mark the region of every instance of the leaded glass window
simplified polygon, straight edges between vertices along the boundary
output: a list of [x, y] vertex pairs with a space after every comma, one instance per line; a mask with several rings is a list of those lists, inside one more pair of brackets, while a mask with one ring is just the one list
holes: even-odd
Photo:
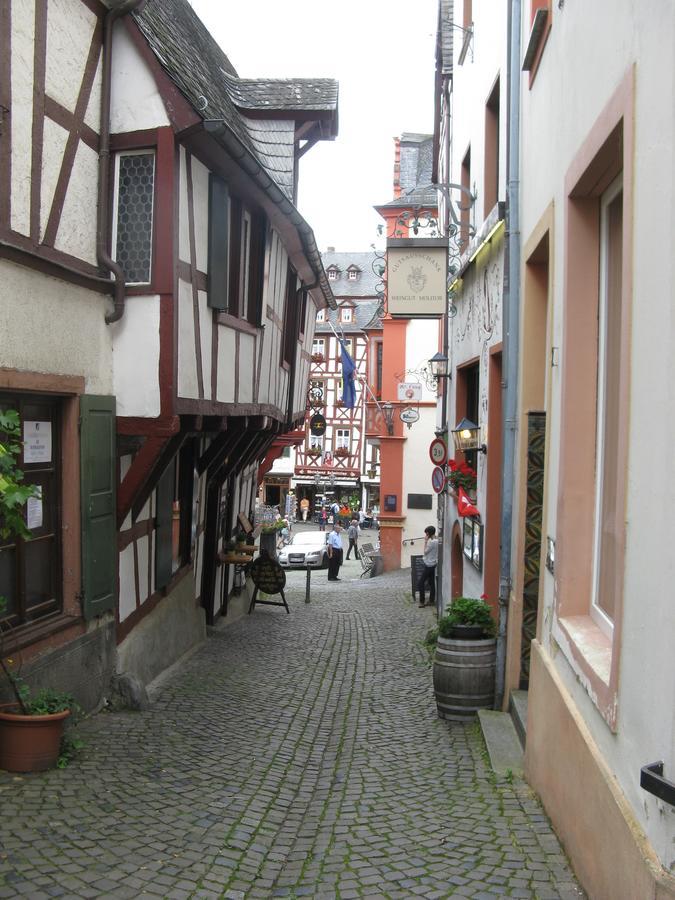
[[151, 279], [154, 178], [155, 156], [153, 152], [145, 152], [124, 154], [118, 157], [116, 228], [116, 260], [124, 270], [126, 283], [148, 283]]

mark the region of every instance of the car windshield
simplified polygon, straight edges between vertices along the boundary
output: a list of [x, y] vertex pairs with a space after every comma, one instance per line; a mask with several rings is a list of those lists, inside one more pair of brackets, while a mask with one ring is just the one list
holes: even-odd
[[299, 533], [293, 536], [291, 543], [293, 546], [306, 545], [310, 545], [319, 546], [325, 543], [325, 533], [319, 532], [305, 532], [303, 533]]

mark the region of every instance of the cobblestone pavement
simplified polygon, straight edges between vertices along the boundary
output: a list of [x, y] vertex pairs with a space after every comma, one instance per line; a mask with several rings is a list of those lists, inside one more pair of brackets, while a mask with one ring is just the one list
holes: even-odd
[[68, 769], [29, 776], [0, 775], [2, 822], [0, 897], [85, 897], [248, 898], [295, 897], [338, 898], [577, 898], [582, 896], [542, 808], [525, 785], [494, 780], [477, 726], [445, 723], [436, 717], [428, 658], [420, 640], [432, 624], [432, 614], [410, 601], [409, 571], [358, 582], [359, 563], [349, 562], [342, 571], [343, 582], [328, 584], [324, 573], [314, 574], [312, 603], [304, 604], [304, 572], [289, 575], [291, 616], [281, 608], [258, 607], [254, 614], [215, 634], [164, 684], [148, 713], [102, 713], [77, 726], [87, 750]]

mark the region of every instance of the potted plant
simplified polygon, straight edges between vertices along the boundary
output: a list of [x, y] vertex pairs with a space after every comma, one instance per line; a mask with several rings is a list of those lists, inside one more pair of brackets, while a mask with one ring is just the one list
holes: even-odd
[[447, 479], [452, 488], [454, 494], [456, 495], [460, 487], [473, 497], [475, 493], [477, 485], [477, 478], [476, 471], [465, 462], [459, 463], [451, 459], [448, 463], [448, 467], [450, 471]]
[[[40, 771], [54, 766], [58, 761], [65, 720], [76, 705], [71, 695], [45, 688], [32, 695], [29, 686], [10, 668], [11, 663], [0, 656], [0, 664], [7, 678], [14, 700], [0, 711], [0, 767], [9, 771]], [[4, 539], [16, 537], [31, 539], [31, 533], [24, 520], [24, 508], [29, 498], [39, 496], [39, 487], [23, 484], [23, 472], [17, 467], [22, 448], [20, 419], [17, 410], [0, 410], [0, 432], [4, 436], [0, 442], [0, 537]], [[0, 596], [0, 618], [7, 608], [7, 598]], [[0, 627], [8, 623], [0, 621]]]
[[275, 522], [263, 524], [261, 529], [260, 544], [261, 555], [264, 549], [270, 558], [276, 559], [277, 543], [279, 533], [285, 524], [283, 519], [280, 519]]
[[345, 458], [349, 456], [349, 449], [345, 447], [339, 447], [335, 449], [334, 454], [337, 457], [341, 458]]
[[59, 763], [65, 721], [77, 707], [72, 695], [45, 687], [32, 695], [28, 686], [20, 678], [10, 671], [3, 659], [2, 666], [9, 679], [17, 702], [0, 711], [0, 768], [12, 772], [36, 772], [52, 768]]
[[313, 363], [320, 364], [324, 362], [324, 357], [322, 353], [313, 353], [311, 356], [311, 362]]
[[322, 452], [322, 448], [317, 445], [313, 445], [308, 447], [306, 451], [307, 455], [312, 456], [320, 456]]
[[489, 708], [493, 707], [496, 655], [495, 624], [490, 607], [484, 594], [481, 598], [463, 597], [455, 598], [448, 610], [438, 621], [438, 636], [433, 668], [433, 682], [439, 718], [466, 720], [474, 717], [480, 708]]

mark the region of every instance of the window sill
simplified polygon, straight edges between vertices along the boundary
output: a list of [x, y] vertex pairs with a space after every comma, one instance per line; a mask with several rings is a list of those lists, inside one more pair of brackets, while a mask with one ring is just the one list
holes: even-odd
[[217, 323], [238, 331], [253, 335], [257, 335], [260, 331], [260, 327], [253, 325], [246, 320], [238, 318], [229, 314], [230, 313], [217, 312]]
[[42, 620], [14, 628], [11, 632], [6, 632], [3, 637], [3, 656], [7, 656], [52, 636], [77, 624], [81, 624], [83, 620], [78, 616], [73, 616], [61, 613], [56, 613]]
[[616, 731], [617, 719], [616, 673], [612, 673], [612, 641], [588, 614], [554, 619], [552, 635], [565, 658], [601, 715], [607, 723], [612, 731]]

